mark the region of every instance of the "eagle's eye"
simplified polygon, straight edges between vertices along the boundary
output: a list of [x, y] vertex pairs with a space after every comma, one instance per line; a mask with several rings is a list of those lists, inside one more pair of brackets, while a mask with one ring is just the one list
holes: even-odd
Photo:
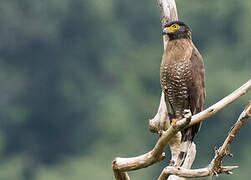
[[174, 29], [172, 30], [178, 30], [179, 29], [179, 25], [175, 24], [174, 24], [170, 26]]

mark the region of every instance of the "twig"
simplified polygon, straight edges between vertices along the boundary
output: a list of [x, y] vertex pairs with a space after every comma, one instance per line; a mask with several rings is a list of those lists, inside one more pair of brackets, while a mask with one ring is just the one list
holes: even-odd
[[211, 166], [211, 173], [213, 174], [218, 173], [220, 165], [221, 165], [222, 161], [224, 156], [229, 155], [227, 156], [232, 156], [232, 155], [229, 151], [230, 144], [231, 144], [233, 140], [236, 136], [239, 133], [240, 129], [251, 115], [251, 101], [249, 101], [249, 103], [239, 117], [237, 121], [231, 129], [228, 134], [228, 135], [223, 144], [216, 152], [215, 158], [212, 160], [209, 166], [210, 168]]

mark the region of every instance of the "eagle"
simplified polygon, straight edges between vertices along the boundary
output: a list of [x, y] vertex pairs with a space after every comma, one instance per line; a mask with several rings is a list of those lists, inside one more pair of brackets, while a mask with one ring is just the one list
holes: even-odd
[[[169, 40], [166, 44], [166, 47], [163, 54], [162, 59], [160, 70], [160, 81], [163, 93], [164, 91], [165, 101], [167, 106], [168, 114], [171, 124], [175, 124], [179, 120], [183, 118], [186, 110], [191, 110], [192, 115], [196, 114], [200, 112], [204, 109], [205, 95], [205, 71], [203, 62], [203, 58], [195, 46], [192, 41], [191, 32], [190, 28], [183, 22], [179, 21], [174, 21], [170, 22], [167, 22], [164, 26], [162, 34], [165, 36], [168, 35]], [[195, 136], [198, 132], [201, 126], [201, 123], [198, 123], [190, 127], [181, 131], [182, 136], [181, 139], [181, 147], [182, 149], [179, 153], [177, 161], [175, 166], [182, 166], [186, 156], [189, 147], [190, 147]]]

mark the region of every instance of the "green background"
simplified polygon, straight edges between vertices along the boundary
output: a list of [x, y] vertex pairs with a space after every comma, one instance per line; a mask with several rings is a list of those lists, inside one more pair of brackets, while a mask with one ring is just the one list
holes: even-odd
[[[82, 179], [99, 180], [114, 180], [111, 168], [111, 160], [117, 156], [124, 157], [136, 156], [151, 150], [158, 137], [150, 133], [148, 129], [148, 119], [152, 118], [157, 111], [160, 96], [159, 69], [163, 48], [160, 21], [160, 14], [156, 0], [11, 0], [0, 0], [0, 166], [0, 180], [77, 180]], [[251, 1], [219, 0], [204, 1], [198, 0], [177, 0], [179, 18], [191, 27], [193, 34], [193, 40], [203, 56], [206, 69], [206, 87], [207, 91], [206, 108], [230, 93], [251, 78], [251, 25], [250, 21], [251, 13]], [[201, 131], [195, 139], [197, 146], [197, 157], [193, 167], [205, 167], [210, 161], [214, 155], [214, 146], [219, 147], [224, 140], [228, 131], [240, 114], [250, 98], [251, 93], [249, 93], [204, 122]], [[233, 176], [219, 175], [219, 180], [250, 179], [251, 152], [251, 123], [247, 122], [231, 146], [232, 158], [226, 158], [223, 164], [240, 166]], [[130, 173], [132, 180], [149, 180], [156, 179], [164, 167], [169, 163], [168, 159], [148, 168]]]

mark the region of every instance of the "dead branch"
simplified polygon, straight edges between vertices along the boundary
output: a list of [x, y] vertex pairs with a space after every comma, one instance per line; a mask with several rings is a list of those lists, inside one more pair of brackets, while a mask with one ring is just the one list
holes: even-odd
[[233, 140], [237, 135], [239, 133], [240, 129], [251, 115], [251, 101], [249, 101], [249, 103], [239, 117], [237, 121], [234, 125], [229, 132], [227, 137], [223, 144], [216, 152], [215, 158], [213, 159], [209, 166], [211, 169], [211, 173], [216, 174], [218, 173], [220, 165], [221, 165], [222, 161], [224, 156], [232, 156], [232, 155], [229, 151], [230, 144], [231, 144]]
[[[210, 170], [206, 167], [207, 168], [193, 169], [195, 170], [188, 169], [181, 167], [175, 167], [169, 166], [165, 168], [164, 168], [158, 180], [167, 180], [167, 177], [168, 179], [170, 175], [174, 175], [186, 178], [196, 178], [210, 176]], [[222, 170], [218, 173], [227, 173], [239, 167], [237, 166], [224, 166], [219, 168]]]
[[[191, 124], [189, 116], [187, 116], [176, 123], [175, 126], [170, 126], [167, 131], [163, 131], [162, 135], [157, 142], [154, 148], [149, 152], [143, 155], [131, 158], [116, 158], [113, 162], [113, 170], [116, 175], [121, 177], [116, 177], [117, 180], [124, 179], [120, 176], [125, 175], [118, 172], [125, 172], [139, 169], [147, 167], [151, 165], [164, 159], [165, 155], [164, 154], [165, 148], [176, 133], [183, 128]], [[194, 119], [199, 122], [211, 116], [228, 105], [232, 102], [236, 100], [244, 94], [251, 89], [251, 80], [250, 80], [238, 89], [229, 95], [209, 108], [194, 116], [192, 118], [193, 121]], [[234, 128], [233, 128], [230, 134], [227, 139], [230, 139], [226, 142], [232, 142], [233, 137], [239, 132]], [[250, 108], [246, 108], [247, 114], [250, 115]], [[243, 123], [242, 117], [237, 124]], [[224, 143], [223, 147], [228, 147], [226, 143]], [[209, 109], [213, 106], [213, 112]], [[240, 125], [236, 126], [234, 127], [238, 127], [237, 129], [240, 129]], [[220, 155], [223, 156], [221, 151]], [[194, 117], [196, 116], [196, 120]], [[220, 149], [224, 150], [223, 148]]]
[[237, 121], [234, 125], [229, 132], [229, 133], [223, 144], [216, 152], [215, 156], [209, 165], [205, 168], [190, 170], [192, 169], [188, 169], [181, 167], [175, 167], [169, 166], [163, 169], [163, 170], [158, 180], [165, 180], [171, 175], [175, 175], [186, 178], [197, 178], [201, 177], [217, 175], [223, 173], [231, 174], [232, 172], [231, 171], [239, 167], [237, 166], [221, 166], [223, 158], [226, 156], [232, 156], [232, 155], [229, 151], [229, 149], [230, 145], [240, 130], [240, 129], [251, 115], [251, 101], [249, 101], [249, 103], [239, 117]]
[[167, 145], [172, 137], [179, 131], [189, 124], [190, 121], [192, 116], [191, 111], [184, 116], [187, 117], [179, 121], [174, 125], [170, 126], [170, 127], [167, 131], [163, 131], [162, 135], [157, 142], [154, 148], [149, 152], [140, 156], [129, 158], [116, 158], [113, 162], [113, 167], [114, 173], [118, 174], [117, 171], [123, 172], [135, 170], [147, 167], [151, 165], [164, 159], [165, 158], [165, 154], [164, 152]]
[[167, 129], [170, 125], [168, 116], [167, 109], [164, 97], [164, 93], [162, 92], [159, 106], [158, 111], [154, 118], [149, 121], [149, 129], [152, 133], [156, 133], [161, 134], [162, 131]]

